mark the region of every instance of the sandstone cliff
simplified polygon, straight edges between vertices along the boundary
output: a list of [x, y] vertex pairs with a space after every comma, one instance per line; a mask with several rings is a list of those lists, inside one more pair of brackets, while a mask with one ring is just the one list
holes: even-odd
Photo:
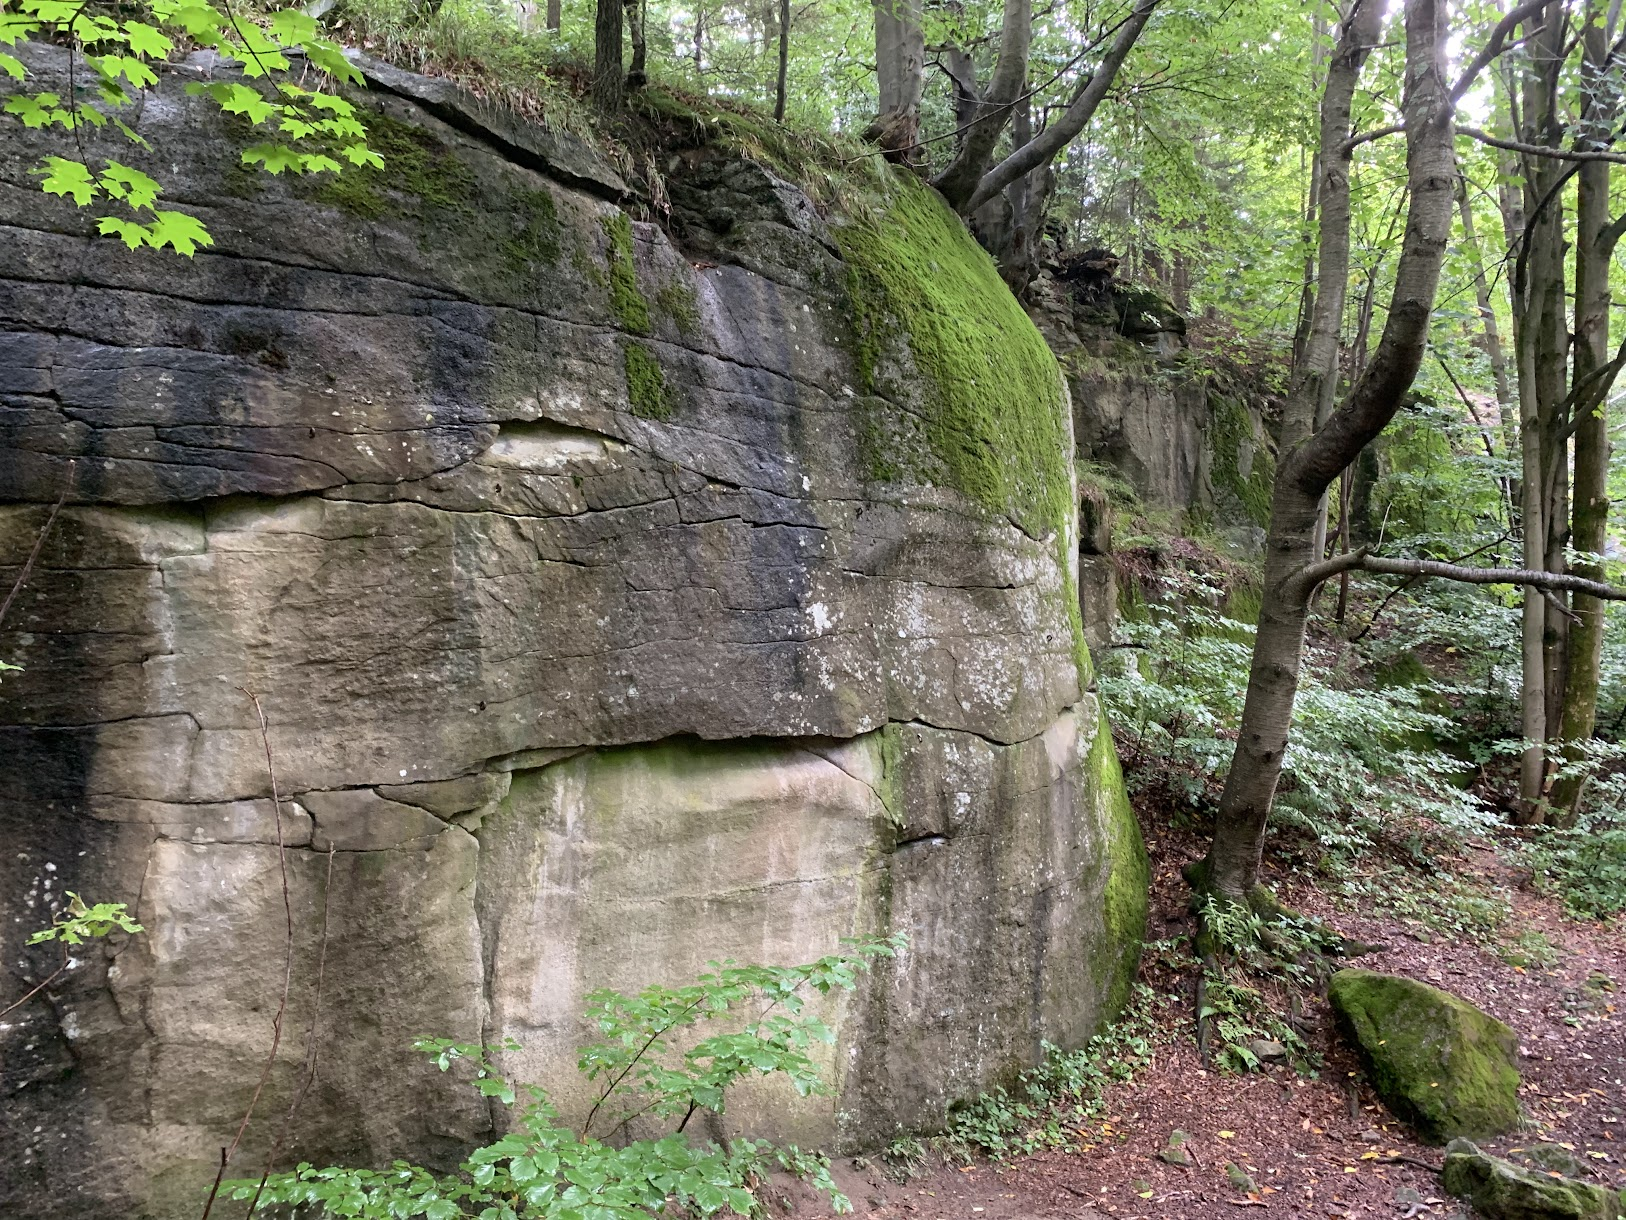
[[[191, 1215], [254, 1086], [282, 983], [283, 915], [271, 787], [246, 688], [264, 700], [282, 795], [297, 945], [287, 1032], [261, 1113], [280, 1113], [299, 1075], [324, 912], [328, 928], [319, 1074], [285, 1159], [454, 1162], [494, 1116], [409, 1049], [417, 1035], [521, 1042], [508, 1068], [580, 1106], [572, 1065], [586, 990], [685, 978], [710, 958], [802, 961], [853, 935], [905, 930], [911, 947], [839, 1009], [833, 1098], [807, 1103], [764, 1090], [737, 1117], [768, 1132], [848, 1148], [940, 1120], [945, 1105], [1094, 1030], [1125, 990], [1144, 916], [1145, 859], [1094, 697], [1078, 611], [1071, 412], [1054, 359], [959, 224], [919, 185], [896, 180], [863, 206], [822, 208], [763, 166], [696, 146], [672, 182], [676, 231], [628, 219], [625, 182], [591, 150], [486, 110], [443, 84], [379, 70], [367, 100], [369, 127], [390, 168], [321, 184], [247, 175], [219, 118], [166, 83], [140, 117], [172, 195], [206, 220], [218, 243], [192, 260], [123, 250], [28, 176], [46, 142], [8, 127], [0, 162], [0, 576], [8, 589], [62, 489], [68, 500], [0, 637], [0, 658], [25, 667], [0, 684], [0, 912], [9, 996], [49, 968], [23, 941], [65, 889], [131, 905], [147, 933], [87, 952], [69, 982], [1, 1026], [0, 1211], [18, 1217]], [[263, 1157], [269, 1122], [251, 1132], [242, 1165]]]

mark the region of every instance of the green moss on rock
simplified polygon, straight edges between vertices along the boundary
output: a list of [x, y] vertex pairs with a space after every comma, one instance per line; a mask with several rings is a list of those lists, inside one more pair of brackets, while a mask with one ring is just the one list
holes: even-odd
[[368, 145], [383, 158], [384, 168], [347, 166], [340, 174], [325, 176], [313, 194], [317, 200], [363, 220], [376, 221], [389, 216], [422, 216], [424, 206], [445, 211], [474, 211], [480, 193], [474, 174], [455, 154], [427, 130], [381, 112], [361, 116], [366, 129]]
[[[1217, 490], [1229, 492], [1236, 497], [1249, 517], [1257, 524], [1266, 525], [1269, 520], [1275, 465], [1273, 458], [1255, 436], [1248, 411], [1239, 401], [1226, 395], [1213, 393], [1210, 398], [1213, 462], [1212, 478]], [[1244, 474], [1242, 456], [1245, 449], [1252, 449], [1252, 457]]]
[[1342, 1028], [1354, 1044], [1381, 1099], [1396, 1116], [1416, 1127], [1423, 1140], [1441, 1145], [1454, 1137], [1481, 1138], [1516, 1130], [1522, 1121], [1518, 1100], [1519, 1076], [1515, 1066], [1517, 1037], [1511, 1029], [1461, 998], [1407, 978], [1362, 970], [1342, 970], [1331, 979], [1328, 995]]
[[648, 334], [650, 330], [650, 317], [648, 305], [639, 288], [633, 254], [633, 244], [630, 220], [624, 213], [616, 212], [604, 218], [603, 225], [608, 247], [610, 306], [616, 319], [623, 329], [636, 334]]
[[1448, 1194], [1471, 1201], [1476, 1212], [1490, 1220], [1618, 1220], [1621, 1202], [1613, 1190], [1552, 1173], [1535, 1173], [1485, 1153], [1464, 1138], [1449, 1144], [1442, 1172], [1442, 1183]]
[[525, 274], [538, 268], [551, 266], [558, 260], [560, 252], [560, 228], [555, 201], [547, 189], [523, 191], [515, 197], [516, 210], [514, 231], [500, 247], [503, 257], [510, 270], [518, 274]]
[[700, 316], [698, 302], [693, 287], [686, 278], [680, 276], [667, 281], [656, 293], [655, 304], [660, 313], [671, 318], [681, 334], [689, 338], [697, 337], [700, 330]]
[[625, 348], [624, 361], [630, 411], [639, 417], [666, 421], [672, 414], [673, 410], [660, 364], [652, 352], [644, 344], [629, 342]]
[[1107, 948], [1106, 967], [1109, 976], [1102, 980], [1107, 1013], [1116, 1013], [1128, 999], [1145, 935], [1149, 901], [1150, 870], [1149, 861], [1137, 818], [1129, 802], [1124, 779], [1106, 716], [1102, 710], [1085, 767], [1093, 798], [1105, 812], [1105, 844], [1109, 869], [1104, 894], [1103, 922]]
[[[994, 264], [934, 191], [911, 179], [903, 179], [885, 209], [835, 228], [834, 235], [845, 260], [856, 339], [855, 362], [870, 419], [860, 430], [869, 474], [877, 478], [904, 478], [953, 487], [990, 512], [1008, 517], [1035, 538], [1059, 529], [1072, 510], [1068, 436], [1060, 371], [1044, 340], [1001, 279]], [[886, 356], [902, 340], [923, 383], [919, 419], [892, 404], [909, 400], [906, 386], [886, 386]]]

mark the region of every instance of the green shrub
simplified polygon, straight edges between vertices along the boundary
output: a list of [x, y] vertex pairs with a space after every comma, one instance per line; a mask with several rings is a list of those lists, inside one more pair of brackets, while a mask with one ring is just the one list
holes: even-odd
[[[751, 1188], [774, 1164], [805, 1177], [842, 1213], [851, 1207], [833, 1185], [826, 1158], [759, 1140], [692, 1143], [683, 1132], [696, 1111], [722, 1112], [729, 1087], [750, 1076], [784, 1075], [802, 1097], [827, 1091], [808, 1052], [817, 1044], [833, 1044], [834, 1034], [806, 1008], [809, 994], [851, 989], [875, 959], [894, 956], [905, 944], [902, 934], [887, 939], [845, 942], [846, 951], [803, 966], [783, 967], [716, 963], [693, 984], [678, 987], [650, 986], [632, 996], [604, 989], [589, 995], [587, 1015], [604, 1037], [582, 1050], [577, 1065], [589, 1080], [603, 1082], [597, 1101], [578, 1130], [564, 1123], [542, 1088], [517, 1087], [499, 1075], [490, 1057], [492, 1050], [518, 1049], [511, 1041], [496, 1049], [429, 1038], [415, 1044], [444, 1071], [461, 1062], [473, 1069], [473, 1087], [510, 1108], [522, 1092], [527, 1098], [507, 1135], [471, 1154], [455, 1173], [442, 1175], [401, 1161], [384, 1171], [303, 1165], [265, 1180], [228, 1183], [233, 1199], [254, 1201], [250, 1209], [309, 1208], [330, 1217], [522, 1220], [647, 1220], [676, 1211], [703, 1218], [725, 1211], [748, 1216], [761, 1210]], [[671, 1128], [660, 1136], [631, 1139], [635, 1123]], [[692, 1041], [698, 1027], [714, 1022], [724, 1030]]]

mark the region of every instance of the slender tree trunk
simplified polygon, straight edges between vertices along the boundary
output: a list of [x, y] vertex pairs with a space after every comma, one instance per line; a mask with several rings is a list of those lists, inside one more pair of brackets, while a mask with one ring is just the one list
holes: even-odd
[[592, 90], [594, 100], [599, 109], [607, 114], [620, 110], [624, 94], [623, 61], [623, 0], [597, 0], [595, 19], [595, 60]]
[[[1217, 816], [1213, 844], [1193, 879], [1202, 887], [1232, 900], [1248, 901], [1256, 890], [1267, 819], [1281, 770], [1296, 692], [1310, 598], [1320, 578], [1307, 570], [1320, 559], [1313, 547], [1327, 487], [1392, 419], [1414, 380], [1426, 347], [1429, 323], [1451, 223], [1455, 161], [1452, 140], [1453, 105], [1444, 73], [1446, 7], [1443, 0], [1407, 0], [1405, 11], [1407, 52], [1404, 112], [1410, 197], [1408, 221], [1384, 333], [1368, 367], [1324, 426], [1285, 445], [1273, 493], [1261, 611], [1238, 742]], [[1341, 251], [1323, 249], [1323, 283], [1329, 265], [1348, 267], [1348, 245]], [[1323, 126], [1324, 152], [1342, 149], [1348, 127], [1328, 135]], [[1333, 93], [1334, 66], [1329, 68], [1328, 93]], [[1362, 3], [1351, 16], [1361, 21]]]
[[921, 0], [874, 0], [877, 81], [879, 98], [878, 113], [866, 133], [866, 138], [872, 139], [896, 158], [911, 162], [918, 160], [919, 109], [923, 93], [925, 54]]
[[[1310, 236], [1316, 226], [1322, 173], [1320, 147], [1311, 156], [1305, 209], [1304, 274], [1293, 351], [1293, 369], [1303, 368], [1314, 313], [1316, 296], [1316, 247]], [[1318, 3], [1314, 17], [1311, 78], [1312, 88], [1320, 89], [1327, 51], [1328, 25], [1324, 7]]]
[[[1503, 425], [1510, 425], [1516, 414], [1516, 407], [1493, 301], [1490, 282], [1485, 270], [1473, 212], [1465, 178], [1458, 177], [1458, 205], [1463, 234], [1463, 243], [1474, 277], [1477, 307], [1481, 323], [1480, 345], [1490, 365]], [[1512, 435], [1510, 426], [1506, 435]]]
[[547, 31], [557, 33], [561, 30], [562, 13], [561, 0], [547, 0], [545, 21]]
[[[956, 154], [947, 167], [933, 179], [932, 184], [953, 208], [960, 209], [975, 191], [985, 172], [1001, 135], [1009, 124], [1025, 83], [1031, 42], [1031, 0], [1005, 0], [1000, 47], [993, 74], [971, 117], [971, 126], [963, 132]], [[1028, 142], [1017, 137], [1017, 147]]]
[[785, 115], [789, 49], [789, 37], [791, 13], [790, 0], [779, 0], [779, 34], [778, 57], [774, 117], [776, 121], [783, 122]]
[[625, 0], [625, 10], [633, 56], [626, 77], [626, 86], [630, 89], [641, 89], [647, 82], [647, 46], [645, 26], [646, 0]]
[[1134, 7], [1119, 29], [1110, 48], [1095, 72], [1085, 79], [1064, 112], [1032, 140], [1017, 148], [982, 176], [973, 193], [957, 209], [963, 215], [971, 215], [1018, 179], [1049, 163], [1084, 129], [1101, 103], [1160, 0], [1136, 0]]
[[[1526, 568], [1547, 571], [1556, 527], [1550, 518], [1559, 501], [1553, 484], [1562, 474], [1553, 458], [1553, 420], [1564, 393], [1565, 333], [1562, 202], [1555, 196], [1562, 171], [1551, 158], [1525, 157], [1523, 166], [1524, 192], [1522, 248], [1514, 269], [1515, 327], [1520, 410], [1523, 560]], [[1558, 615], [1550, 614], [1544, 591], [1529, 586], [1524, 592], [1521, 634], [1521, 729], [1527, 745], [1520, 762], [1521, 819], [1537, 818], [1547, 773], [1545, 743], [1549, 734], [1550, 686], [1557, 657]], [[1524, 142], [1557, 146], [1560, 134], [1556, 111], [1558, 73], [1563, 59], [1563, 5], [1555, 0], [1537, 21], [1527, 24], [1529, 55], [1521, 117]]]
[[[1614, 376], [1603, 367], [1610, 362], [1610, 270], [1618, 233], [1609, 219], [1611, 165], [1595, 161], [1583, 164], [1577, 173], [1573, 369], [1571, 382], [1575, 413], [1572, 545], [1583, 555], [1601, 555], [1607, 543], [1609, 438], [1606, 409], [1607, 397]], [[1571, 605], [1577, 620], [1571, 627], [1559, 730], [1569, 762], [1579, 758], [1579, 745], [1591, 737], [1595, 727], [1606, 603], [1588, 594], [1575, 592]], [[1614, 32], [1598, 22], [1595, 7], [1590, 7], [1583, 37], [1585, 76], [1591, 95], [1587, 125], [1580, 141], [1582, 147], [1601, 148], [1609, 144], [1620, 94], [1607, 83], [1609, 48]], [[1576, 778], [1560, 778], [1550, 794], [1553, 821], [1572, 825], [1581, 785]], [[1576, 564], [1576, 573], [1597, 580], [1604, 578], [1601, 562], [1585, 559]]]

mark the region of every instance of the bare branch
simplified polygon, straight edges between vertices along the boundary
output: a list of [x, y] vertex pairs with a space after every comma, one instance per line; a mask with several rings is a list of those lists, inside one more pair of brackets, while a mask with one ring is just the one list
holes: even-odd
[[26, 584], [32, 569], [43, 547], [45, 541], [59, 512], [72, 490], [74, 479], [74, 464], [70, 461], [66, 482], [59, 497], [51, 509], [11, 589], [0, 606], [0, 624], [2, 624], [15, 599]]
[[1612, 151], [1563, 149], [1551, 146], [1532, 144], [1495, 137], [1477, 128], [1459, 125], [1455, 129], [1456, 133], [1476, 140], [1489, 146], [1526, 155], [1573, 162], [1599, 161], [1626, 164], [1626, 153]]
[[1403, 133], [1405, 129], [1404, 124], [1395, 124], [1355, 135], [1346, 140], [1341, 147], [1340, 151], [1347, 155], [1351, 151], [1362, 144], [1374, 141], [1390, 135]]
[[1389, 575], [1435, 577], [1473, 584], [1516, 584], [1548, 590], [1564, 590], [1582, 592], [1603, 600], [1626, 601], [1626, 589], [1567, 573], [1556, 573], [1525, 569], [1473, 568], [1432, 560], [1387, 558], [1365, 554], [1352, 568]]
[[238, 687], [253, 706], [264, 748], [276, 826], [281, 892], [285, 915], [285, 956], [281, 996], [273, 1021], [273, 1040], [256, 1086], [230, 1146], [221, 1150], [221, 1162], [203, 1211], [202, 1220], [208, 1220], [220, 1189], [224, 1172], [238, 1149], [272, 1071], [280, 1046], [284, 1019], [290, 995], [294, 952], [294, 929], [288, 877], [286, 845], [283, 832], [280, 794], [274, 766], [267, 719], [258, 696], [247, 688]]
[[1494, 28], [1484, 47], [1464, 69], [1450, 93], [1452, 104], [1456, 104], [1472, 86], [1481, 71], [1500, 55], [1505, 48], [1506, 40], [1519, 23], [1537, 15], [1546, 8], [1549, 0], [1526, 0], [1528, 1], [1503, 17]]

